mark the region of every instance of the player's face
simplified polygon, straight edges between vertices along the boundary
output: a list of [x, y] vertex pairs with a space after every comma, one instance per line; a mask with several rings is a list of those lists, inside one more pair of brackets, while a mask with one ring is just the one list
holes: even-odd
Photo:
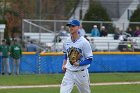
[[69, 30], [71, 34], [76, 33], [77, 33], [78, 29], [79, 31], [79, 26], [69, 26]]

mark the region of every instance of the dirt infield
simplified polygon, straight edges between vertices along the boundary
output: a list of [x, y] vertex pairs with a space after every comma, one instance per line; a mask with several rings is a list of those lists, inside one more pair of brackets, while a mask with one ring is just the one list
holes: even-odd
[[[24, 86], [26, 85], [22, 86], [0, 86], [0, 89], [7, 89], [20, 88], [41, 88], [54, 87], [60, 87], [60, 85], [30, 85]], [[101, 86], [106, 85], [104, 86], [111, 85], [119, 85], [132, 84], [140, 84], [140, 81], [136, 82], [117, 82], [103, 83], [92, 83], [89, 85], [94, 86]]]

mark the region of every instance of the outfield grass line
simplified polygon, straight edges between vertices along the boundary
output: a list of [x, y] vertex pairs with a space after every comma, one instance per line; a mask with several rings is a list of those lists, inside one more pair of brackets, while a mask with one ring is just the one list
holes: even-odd
[[22, 86], [0, 86], [0, 89], [7, 89], [20, 88], [41, 88], [54, 87], [60, 87], [60, 85], [30, 85], [24, 86], [26, 85]]
[[[59, 84], [56, 84], [52, 85], [30, 85], [24, 86], [26, 85], [22, 86], [21, 85], [19, 86], [0, 86], [0, 89], [8, 89], [21, 88], [41, 88], [54, 87], [60, 87], [60, 85]], [[114, 85], [121, 85], [134, 84], [140, 84], [140, 81], [136, 81], [138, 82], [116, 82], [102, 83], [92, 83], [89, 85], [94, 86], [101, 86]]]
[[93, 86], [97, 86], [110, 85], [120, 85], [133, 84], [140, 84], [140, 81], [136, 81], [138, 82], [114, 82], [102, 83], [92, 83], [89, 85]]

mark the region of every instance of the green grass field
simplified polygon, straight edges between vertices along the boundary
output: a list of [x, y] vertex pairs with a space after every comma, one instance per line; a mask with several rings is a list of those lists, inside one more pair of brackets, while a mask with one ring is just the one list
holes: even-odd
[[[0, 86], [6, 85], [10, 86], [15, 85], [37, 85], [54, 84], [60, 84], [63, 76], [65, 74], [43, 74], [41, 75], [22, 75], [16, 76], [12, 75], [10, 76], [6, 75], [4, 76], [0, 76]], [[91, 83], [111, 82], [125, 82], [140, 81], [140, 73], [93, 73], [91, 74], [90, 72], [90, 77]], [[91, 93], [140, 93], [140, 84], [131, 84], [129, 85], [112, 85], [104, 86], [106, 85], [100, 86], [91, 86]], [[59, 93], [59, 87], [55, 87], [57, 88], [35, 88], [17, 89], [0, 89], [0, 93]], [[78, 93], [77, 89], [75, 86], [72, 92], [73, 93]]]
[[[91, 93], [140, 93], [140, 85], [114, 85], [110, 86], [99, 86], [91, 87]], [[27, 89], [2, 89], [1, 88], [0, 93], [59, 93], [59, 88], [31, 88]], [[76, 88], [75, 86], [72, 92], [73, 93], [78, 93], [77, 89]]]

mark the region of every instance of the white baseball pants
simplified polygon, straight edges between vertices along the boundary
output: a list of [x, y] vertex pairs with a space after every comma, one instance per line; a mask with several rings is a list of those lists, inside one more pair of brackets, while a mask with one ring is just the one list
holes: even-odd
[[72, 89], [73, 89], [74, 85], [76, 85], [79, 91], [79, 93], [90, 93], [90, 83], [88, 69], [83, 70], [85, 71], [80, 71], [74, 72], [67, 70], [64, 77], [63, 78], [60, 89], [60, 93], [71, 93]]

